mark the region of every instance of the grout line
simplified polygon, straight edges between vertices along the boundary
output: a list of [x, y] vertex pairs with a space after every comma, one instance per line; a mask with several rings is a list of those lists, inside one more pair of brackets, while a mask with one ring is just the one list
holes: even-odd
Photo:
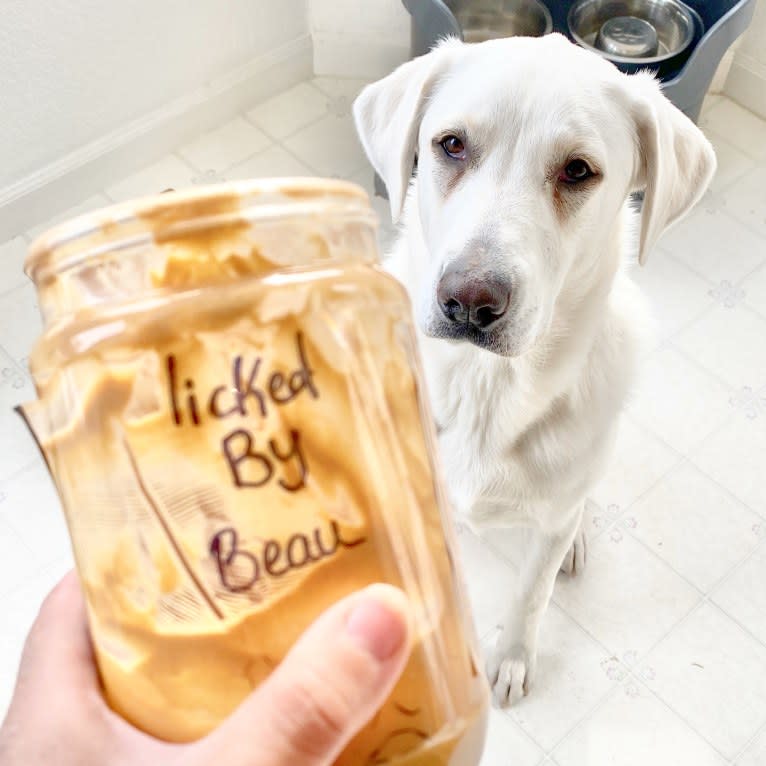
[[[735, 184], [742, 180], [745, 176], [756, 170], [764, 170], [766, 167], [763, 163], [757, 163], [746, 171], [743, 175], [728, 183], [716, 192], [710, 192], [714, 202], [719, 203], [714, 207], [714, 211], [718, 211], [727, 214], [733, 221], [742, 226], [757, 238], [763, 240], [764, 236], [763, 232], [749, 221], [739, 218], [724, 206], [726, 200], [724, 195], [729, 191], [733, 189]], [[698, 202], [698, 206], [704, 204], [705, 197]]]
[[[69, 556], [57, 556], [49, 559], [44, 563], [40, 563], [38, 567], [26, 574], [22, 581], [18, 583], [10, 590], [0, 593], [0, 601], [11, 598], [17, 593], [27, 587], [29, 581], [42, 575], [58, 566], [65, 561], [70, 562]], [[40, 605], [45, 597], [49, 591], [41, 596]]]
[[[650, 353], [657, 350], [683, 333], [706, 314], [718, 305], [716, 300], [708, 293], [707, 296], [709, 303], [687, 320], [683, 322], [674, 330], [663, 337], [659, 337], [660, 343], [651, 350]], [[683, 268], [696, 277], [700, 278], [685, 264], [674, 259], [674, 264]], [[642, 293], [649, 298], [651, 297], [646, 289], [640, 285], [638, 286]], [[654, 320], [659, 323], [660, 319], [656, 311], [652, 310]]]
[[313, 172], [316, 172], [306, 161], [297, 156], [297, 154], [287, 146], [284, 143], [280, 142], [279, 145], [290, 157]]
[[615, 697], [619, 694], [625, 680], [630, 673], [629, 668], [617, 658], [618, 663], [626, 669], [626, 675], [619, 680], [615, 680], [606, 694], [596, 703], [591, 707], [583, 718], [574, 726], [563, 735], [550, 750], [547, 755], [552, 758], [556, 751], [569, 739], [573, 736], [577, 730], [588, 720], [592, 718]]
[[37, 466], [43, 461], [42, 455], [38, 455], [34, 460], [6, 475], [0, 478], [0, 487], [9, 482], [13, 481], [28, 471]]
[[[717, 138], [723, 140], [729, 147], [735, 149], [741, 154], [753, 162], [758, 163], [762, 162], [764, 158], [760, 158], [751, 153], [750, 149], [743, 147], [736, 143], [730, 140], [724, 135], [711, 126], [701, 129], [705, 135], [709, 133], [713, 134]], [[722, 105], [728, 101], [743, 110], [763, 124], [764, 130], [766, 132], [766, 122], [761, 117], [740, 104], [722, 95], [722, 99], [710, 109], [706, 116], [707, 119], [713, 112], [720, 109]]]
[[[692, 356], [670, 339], [669, 339], [656, 349], [652, 356], [661, 351], [671, 351], [680, 356], [706, 378], [714, 381], [725, 388], [729, 403], [732, 396], [738, 392], [742, 387], [733, 386], [715, 373], [702, 365]], [[717, 433], [738, 414], [738, 410], [730, 404], [732, 410], [723, 422], [713, 428], [713, 430], [689, 447], [686, 452], [679, 450], [666, 441], [663, 436], [649, 426], [644, 425], [643, 420], [640, 415], [641, 410], [631, 406], [624, 411], [634, 424], [641, 426], [666, 446], [681, 455], [687, 457], [688, 453], [695, 450], [714, 433]]]
[[631, 673], [632, 678], [638, 683], [677, 719], [682, 722], [685, 726], [699, 737], [703, 741], [709, 745], [713, 751], [728, 763], [730, 760], [709, 738], [668, 702], [656, 691], [649, 686], [643, 679], [638, 678], [635, 674]]
[[[281, 143], [313, 125], [323, 119], [331, 113], [329, 108], [332, 97], [312, 84], [311, 80], [303, 80], [294, 87], [304, 84], [310, 87], [327, 101], [325, 110], [322, 114], [315, 118], [284, 135], [278, 136], [257, 123], [244, 112], [240, 114], [244, 119], [266, 135], [275, 143]], [[253, 105], [248, 111], [249, 113], [266, 102], [260, 102]], [[347, 115], [350, 119], [351, 114]]]
[[741, 147], [730, 140], [724, 135], [713, 127], [706, 127], [701, 130], [712, 144], [711, 136], [715, 139], [716, 143], [720, 142], [724, 144], [726, 148], [732, 149], [749, 161], [749, 166], [730, 179], [720, 187], [720, 191], [731, 187], [733, 183], [739, 180], [752, 169], [753, 163], [758, 164], [762, 161], [750, 154], [748, 150]]
[[[762, 545], [766, 545], [766, 536], [762, 539], [756, 537], [757, 542], [739, 561], [730, 567], [728, 571], [709, 586], [707, 590], [703, 590], [697, 586], [660, 555], [636, 536], [633, 530], [626, 528], [624, 531], [633, 536], [636, 540], [666, 563], [670, 568], [702, 594], [706, 599], [746, 561], [757, 552]], [[758, 519], [762, 520], [761, 516], [748, 506], [719, 484], [688, 458], [684, 459], [678, 466], [679, 470], [683, 465], [687, 465], [713, 483], [728, 496], [731, 501]]]
[[[6, 348], [0, 342], [0, 362], [3, 356], [16, 370], [20, 374], [21, 374], [25, 381], [34, 383], [31, 374], [26, 366], [21, 364], [14, 356], [10, 354]], [[29, 349], [25, 358], [28, 358], [31, 351], [31, 349]], [[14, 289], [19, 289], [26, 286], [22, 285]], [[0, 298], [3, 298], [4, 293]]]
[[741, 629], [746, 635], [766, 650], [766, 643], [762, 639], [752, 632], [750, 628], [744, 624], [737, 618], [732, 615], [723, 607], [716, 602], [706, 597], [705, 601], [710, 607], [719, 611], [727, 618]]
[[[706, 282], [712, 287], [717, 287], [723, 280], [716, 281], [712, 278], [678, 255], [676, 255], [676, 248], [672, 248], [666, 243], [660, 243], [657, 247], [664, 254], [673, 260], [676, 264], [685, 266], [689, 270]], [[751, 234], [756, 234], [735, 217], [727, 209], [721, 208], [717, 211], [722, 216], [727, 219], [729, 224], [738, 227], [743, 227]], [[761, 259], [761, 261], [737, 280], [732, 281], [732, 285], [739, 285], [753, 273], [766, 263], [766, 259]], [[700, 203], [694, 209], [698, 210]], [[686, 216], [683, 221], [689, 221]], [[757, 238], [763, 239], [762, 235]]]
[[[550, 749], [543, 746], [526, 728], [523, 724], [516, 720], [506, 708], [502, 710], [513, 722], [517, 726], [522, 729], [532, 742], [548, 756], [552, 754], [560, 744], [593, 714], [597, 708], [601, 707], [611, 695], [614, 689], [619, 685], [619, 681], [613, 681], [609, 679], [612, 683], [605, 693], [588, 708], [554, 743]], [[594, 636], [560, 605], [555, 606], [561, 611], [565, 618], [569, 620], [581, 634], [591, 641], [603, 654], [605, 659], [614, 659], [628, 672], [628, 668], [613, 652]], [[488, 638], [497, 631], [499, 626], [495, 626], [487, 631], [480, 640], [480, 647], [484, 649]], [[534, 693], [534, 684], [531, 691]]]
[[766, 649], [766, 643], [719, 604], [711, 598], [713, 591], [720, 587], [741, 567], [751, 558], [757, 554], [760, 548], [766, 545], [766, 541], [762, 540], [713, 585], [707, 593], [703, 591], [672, 565], [638, 538], [628, 529], [623, 529], [624, 532], [667, 567], [699, 594], [700, 598], [694, 606], [682, 617], [660, 638], [645, 651], [636, 661], [635, 665], [648, 659], [649, 655], [678, 627], [689, 619], [693, 613], [706, 604], [712, 608], [717, 610], [742, 629], [754, 641]]
[[[671, 445], [661, 436], [655, 434], [631, 413], [625, 412], [624, 414], [635, 426], [648, 433], [683, 460], [689, 461], [695, 469], [699, 471], [720, 489], [732, 500], [750, 511], [760, 518], [766, 519], [766, 513], [762, 513], [737, 496], [727, 487], [712, 476], [701, 466], [694, 461], [694, 454], [698, 454], [703, 445], [714, 438], [725, 428], [733, 422], [733, 418], [742, 415], [736, 409], [731, 417], [717, 427], [690, 449], [689, 454], [684, 454]], [[624, 510], [626, 511], [630, 508], [649, 491], [643, 493]], [[766, 389], [766, 385], [754, 389], [758, 392]], [[615, 521], [620, 520], [624, 513], [623, 510]], [[669, 473], [671, 469], [660, 478], [664, 479]], [[658, 480], [651, 488], [659, 484]]]
[[636, 673], [642, 663], [646, 662], [648, 657], [673, 631], [690, 618], [692, 614], [703, 606], [706, 601], [704, 597], [693, 605], [689, 611], [683, 615], [670, 627], [666, 633], [653, 644], [631, 665], [626, 664], [618, 655], [607, 648], [576, 620], [572, 615], [559, 605], [566, 616], [570, 619], [585, 633], [593, 639], [595, 643], [605, 649], [625, 671], [625, 675], [615, 683], [614, 688], [609, 692], [587, 712], [583, 718], [559, 740], [549, 752], [549, 756], [586, 721], [591, 717], [625, 686], [627, 680], [631, 679], [642, 687], [666, 708], [688, 728], [703, 740], [719, 755], [728, 761], [715, 745], [711, 742], [692, 724], [673, 708]]
[[[531, 733], [514, 718], [511, 712], [513, 708], [502, 708], [498, 710], [521, 732], [524, 737], [542, 753], [542, 757], [538, 763], [543, 763], [549, 754], [549, 751], [539, 743]], [[494, 702], [490, 703], [494, 706]]]
[[743, 748], [739, 751], [731, 763], [734, 764], [744, 755], [751, 745], [755, 743], [761, 735], [766, 734], [766, 721], [763, 726], [758, 729], [751, 739], [747, 741]]
[[[762, 520], [766, 520], [766, 507], [763, 512], [755, 508], [732, 492], [729, 488], [707, 472], [703, 467], [696, 462], [695, 456], [699, 454], [703, 446], [713, 439], [734, 421], [728, 420], [717, 428], [697, 444], [686, 458], [695, 468], [703, 474], [732, 500], [750, 511]], [[742, 417], [741, 413], [737, 412], [738, 417]], [[763, 388], [754, 389], [760, 392]]]
[[704, 366], [693, 356], [676, 343], [675, 339], [669, 338], [667, 342], [667, 347], [679, 354], [699, 372], [704, 374], [707, 377], [713, 379], [725, 387], [730, 395], [737, 392], [742, 386], [737, 386], [733, 385], [728, 381], [722, 377], [716, 372]]
[[737, 284], [737, 285], [741, 285], [748, 279], [753, 276], [758, 272], [766, 268], [766, 259], [763, 259], [759, 264], [754, 267], [741, 278]]
[[276, 147], [279, 146], [278, 142], [269, 135], [270, 144], [265, 147], [248, 155], [243, 159], [227, 165], [225, 169], [218, 171], [224, 178], [228, 172], [237, 167], [271, 151]]

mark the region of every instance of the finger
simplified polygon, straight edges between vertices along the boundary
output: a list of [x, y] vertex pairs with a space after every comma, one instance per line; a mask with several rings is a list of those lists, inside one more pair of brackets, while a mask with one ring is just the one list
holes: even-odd
[[98, 684], [87, 621], [86, 607], [79, 581], [74, 571], [69, 571], [46, 597], [27, 638], [22, 656], [19, 677], [27, 683], [50, 685], [55, 679], [56, 684], [67, 687], [70, 691], [85, 686], [97, 688]]
[[13, 699], [0, 734], [0, 761], [5, 762], [2, 756], [10, 752], [9, 763], [28, 764], [76, 763], [101, 764], [118, 760], [118, 753], [122, 763], [145, 762], [157, 764], [172, 751], [171, 747], [139, 732], [112, 712], [103, 700], [88, 628], [85, 601], [77, 576], [71, 570], [46, 597], [26, 640]]
[[372, 717], [386, 699], [405, 665], [411, 646], [411, 622], [409, 606], [404, 593], [390, 586], [376, 585], [344, 599], [322, 615], [301, 638], [282, 663], [221, 727], [198, 745], [202, 752], [223, 754], [228, 766], [324, 766], [332, 763], [348, 742]]
[[70, 571], [54, 588], [45, 599], [27, 637], [23, 651], [14, 693], [5, 723], [23, 722], [39, 715], [40, 705], [44, 703], [47, 716], [54, 722], [81, 708], [83, 701], [98, 697], [98, 679], [94, 668], [83, 597], [76, 575]]

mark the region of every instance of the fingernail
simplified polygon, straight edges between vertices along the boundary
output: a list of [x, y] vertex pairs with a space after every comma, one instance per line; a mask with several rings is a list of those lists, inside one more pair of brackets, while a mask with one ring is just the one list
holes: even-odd
[[406, 642], [409, 630], [405, 595], [391, 586], [373, 586], [368, 594], [364, 594], [348, 616], [346, 624], [346, 632], [358, 645], [380, 661], [385, 661], [396, 655]]

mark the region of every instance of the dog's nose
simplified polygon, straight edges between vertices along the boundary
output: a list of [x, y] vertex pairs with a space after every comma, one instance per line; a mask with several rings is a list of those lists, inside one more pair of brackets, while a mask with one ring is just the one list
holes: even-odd
[[447, 271], [439, 281], [437, 289], [437, 299], [442, 312], [449, 321], [461, 324], [469, 324], [480, 330], [487, 330], [504, 315], [509, 307], [511, 295], [511, 281], [497, 277], [475, 278], [462, 271]]

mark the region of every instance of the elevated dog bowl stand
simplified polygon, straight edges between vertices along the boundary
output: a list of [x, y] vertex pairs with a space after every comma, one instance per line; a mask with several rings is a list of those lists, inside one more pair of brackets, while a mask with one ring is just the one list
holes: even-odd
[[[686, 53], [671, 71], [656, 70], [665, 94], [675, 105], [696, 122], [699, 116], [703, 100], [723, 56], [731, 45], [748, 27], [755, 9], [755, 0], [684, 0], [685, 4], [698, 14], [701, 25]], [[411, 16], [411, 52], [413, 57], [424, 54], [441, 38], [450, 35], [462, 38], [462, 31], [458, 22], [450, 9], [448, 0], [401, 0]], [[553, 18], [553, 30], [561, 33], [572, 39], [567, 27], [567, 15], [573, 0], [543, 0]], [[630, 64], [617, 66], [623, 71], [633, 72], [645, 67]]]

